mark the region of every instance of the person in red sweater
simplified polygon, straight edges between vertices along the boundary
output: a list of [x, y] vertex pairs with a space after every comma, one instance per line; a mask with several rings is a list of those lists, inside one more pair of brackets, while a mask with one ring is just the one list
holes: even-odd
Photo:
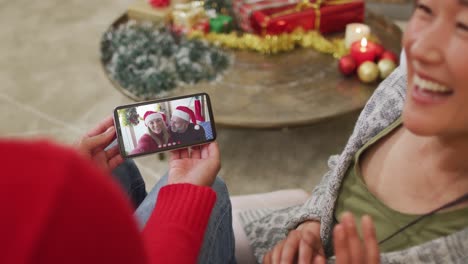
[[109, 176], [109, 172], [123, 161], [116, 148], [104, 150], [116, 135], [110, 118], [91, 131], [76, 144], [76, 150], [45, 141], [0, 140], [0, 156], [3, 162], [2, 174], [0, 178], [0, 209], [3, 214], [0, 221], [0, 247], [2, 251], [0, 255], [0, 263], [92, 263], [195, 263], [204, 237], [206, 227], [213, 207], [217, 199], [216, 194], [211, 187], [220, 168], [219, 150], [215, 142], [190, 151], [186, 149], [172, 152], [169, 165], [168, 184], [160, 190], [155, 208], [152, 212], [142, 232], [139, 231], [129, 202], [119, 187]]

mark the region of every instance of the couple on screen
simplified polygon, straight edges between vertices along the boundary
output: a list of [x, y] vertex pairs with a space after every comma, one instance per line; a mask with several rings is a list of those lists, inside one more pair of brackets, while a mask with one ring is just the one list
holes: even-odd
[[162, 148], [178, 144], [183, 144], [205, 140], [205, 132], [202, 126], [197, 125], [195, 115], [190, 108], [183, 106], [178, 106], [172, 114], [169, 127], [168, 125], [166, 116], [164, 112], [147, 111], [144, 115], [144, 123], [148, 129], [148, 132], [139, 139], [136, 147], [130, 154], [135, 154], [150, 152]]

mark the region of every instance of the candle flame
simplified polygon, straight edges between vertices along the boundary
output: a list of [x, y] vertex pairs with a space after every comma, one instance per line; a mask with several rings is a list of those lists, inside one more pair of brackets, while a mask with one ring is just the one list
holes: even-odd
[[367, 39], [365, 38], [364, 37], [361, 41], [361, 47], [367, 47], [368, 43]]
[[359, 26], [356, 30], [356, 33], [360, 34], [362, 30]]

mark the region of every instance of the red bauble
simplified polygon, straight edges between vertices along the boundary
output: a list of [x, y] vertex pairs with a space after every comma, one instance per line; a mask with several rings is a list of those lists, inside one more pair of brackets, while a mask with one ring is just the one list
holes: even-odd
[[193, 27], [194, 30], [197, 30], [202, 32], [206, 34], [208, 34], [210, 31], [210, 27], [209, 20], [200, 20], [200, 21], [196, 23]]
[[368, 44], [369, 48], [373, 50], [375, 53], [376, 57], [376, 61], [379, 61], [381, 57], [385, 51], [385, 48], [381, 45], [373, 42], [369, 42]]
[[158, 8], [162, 8], [166, 7], [170, 5], [170, 0], [150, 0], [149, 2], [153, 7]]
[[392, 52], [387, 50], [388, 51], [386, 51], [381, 55], [380, 60], [387, 59], [388, 59], [392, 61], [397, 65], [398, 65], [398, 58], [396, 54]]
[[341, 58], [340, 57], [339, 64], [338, 64], [340, 72], [346, 76], [350, 75], [354, 73], [357, 67], [356, 61], [353, 59], [351, 55], [346, 55]]

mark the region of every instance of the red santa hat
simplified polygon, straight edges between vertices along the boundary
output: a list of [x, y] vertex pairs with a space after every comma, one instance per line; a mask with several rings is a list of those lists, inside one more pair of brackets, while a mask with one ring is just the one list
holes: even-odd
[[184, 120], [192, 123], [196, 125], [195, 128], [197, 131], [199, 128], [199, 126], [197, 124], [194, 112], [189, 108], [185, 106], [178, 106], [174, 112], [173, 112], [172, 116], [175, 116], [180, 118]]
[[195, 114], [193, 112], [190, 108], [183, 106], [178, 106], [174, 112], [173, 112], [172, 116], [175, 116], [187, 121], [196, 124]]
[[160, 112], [151, 111], [147, 111], [144, 115], [144, 121], [146, 126], [148, 126], [148, 123], [153, 120], [155, 120], [159, 118], [162, 119], [166, 124], [166, 117], [164, 113]]

